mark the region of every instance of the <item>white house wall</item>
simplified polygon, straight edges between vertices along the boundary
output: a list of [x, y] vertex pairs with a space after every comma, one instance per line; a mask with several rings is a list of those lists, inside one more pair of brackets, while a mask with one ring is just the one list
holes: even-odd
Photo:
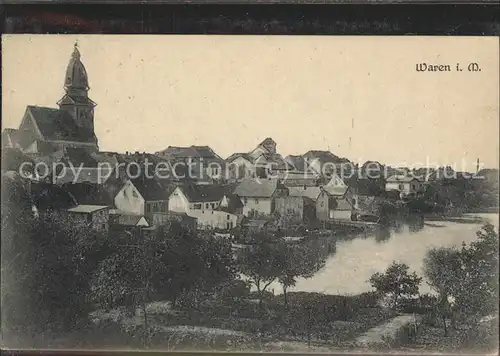
[[190, 204], [188, 200], [180, 188], [177, 187], [172, 193], [169, 198], [168, 203], [168, 210], [176, 212], [184, 213], [188, 213], [190, 210]]
[[203, 229], [217, 228], [220, 229], [229, 229], [237, 226], [237, 221], [238, 217], [236, 215], [225, 212], [220, 211], [206, 210], [190, 210], [187, 214], [192, 217], [198, 218], [197, 219], [198, 228]]
[[144, 214], [145, 206], [145, 202], [143, 198], [135, 186], [128, 180], [114, 198], [114, 202], [117, 209], [126, 213], [142, 215]]
[[249, 198], [241, 198], [244, 205], [243, 208], [243, 215], [248, 216], [251, 211], [254, 210], [260, 213], [268, 215], [272, 213], [272, 198], [253, 198], [247, 197]]

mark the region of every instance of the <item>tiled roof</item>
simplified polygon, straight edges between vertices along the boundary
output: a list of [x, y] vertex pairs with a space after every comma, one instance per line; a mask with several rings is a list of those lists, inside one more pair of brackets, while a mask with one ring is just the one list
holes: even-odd
[[83, 142], [94, 142], [94, 136], [92, 131], [78, 126], [72, 116], [65, 110], [33, 106], [28, 106], [27, 109], [33, 117], [38, 127], [46, 140], [59, 140]]
[[282, 187], [285, 188], [277, 179], [263, 179], [259, 180], [255, 179], [245, 179], [235, 189], [234, 193], [240, 197], [272, 197], [276, 190], [277, 189]]
[[70, 163], [76, 167], [81, 165], [84, 167], [97, 167], [98, 162], [85, 148], [73, 147], [66, 147], [64, 151], [65, 155], [64, 156], [64, 161], [69, 164]]
[[69, 212], [80, 213], [90, 213], [102, 210], [108, 208], [108, 206], [98, 205], [77, 205], [76, 207], [68, 209], [67, 211]]
[[40, 209], [67, 209], [75, 206], [79, 203], [74, 196], [66, 189], [62, 187], [48, 183], [32, 183], [31, 188], [31, 194], [36, 207]]
[[179, 186], [179, 187], [190, 202], [208, 202], [219, 201], [226, 195], [230, 195], [234, 192], [235, 185], [223, 185], [213, 184], [199, 185], [190, 183]]
[[89, 104], [94, 106], [96, 105], [92, 100], [85, 96], [80, 96], [72, 94], [73, 95], [65, 94], [63, 98], [57, 103], [60, 104], [80, 104], [89, 105]]
[[306, 197], [313, 200], [314, 201], [316, 201], [321, 192], [321, 188], [316, 186], [312, 186], [312, 187], [300, 187], [288, 187], [289, 195], [289, 196], [300, 197]]
[[255, 159], [254, 163], [257, 164], [264, 164], [273, 163], [272, 169], [285, 170], [294, 168], [279, 154], [275, 153], [264, 153]]
[[335, 210], [345, 211], [349, 211], [352, 210], [352, 206], [346, 198], [339, 198], [341, 199], [336, 199], [337, 206], [336, 206]]
[[235, 153], [231, 155], [225, 161], [229, 163], [235, 160], [240, 157], [242, 157], [250, 162], [254, 163], [253, 162], [253, 158], [247, 153]]
[[202, 158], [208, 160], [213, 160], [222, 161], [222, 158], [215, 153], [209, 146], [193, 146], [186, 147], [180, 147], [170, 146], [166, 149], [157, 153], [158, 155], [170, 157], [175, 158]]
[[141, 215], [125, 213], [120, 211], [112, 210], [110, 210], [110, 221], [112, 221], [116, 224], [126, 226], [138, 226], [139, 222], [143, 219], [143, 224], [140, 225], [143, 226], [149, 226], [146, 219]]
[[56, 180], [56, 184], [62, 185], [68, 183], [81, 183], [86, 182], [94, 184], [101, 184], [105, 183], [112, 174], [113, 176], [114, 168], [104, 167], [105, 166], [97, 168], [82, 168], [76, 167], [73, 169], [69, 168], [65, 168], [63, 172], [59, 176]]
[[413, 176], [408, 175], [404, 176], [396, 175], [395, 175], [388, 177], [386, 181], [389, 182], [410, 182], [415, 179], [418, 180], [418, 178]]
[[136, 187], [139, 192], [146, 201], [156, 201], [167, 200], [175, 188], [175, 185], [170, 181], [151, 178], [139, 178], [131, 180], [132, 184]]
[[339, 157], [335, 155], [329, 151], [315, 150], [310, 150], [303, 155], [303, 157], [308, 159], [309, 160], [317, 159], [322, 163], [330, 162], [335, 163], [346, 163], [350, 161], [348, 159]]
[[285, 157], [285, 160], [291, 164], [296, 170], [300, 171], [304, 171], [306, 168], [306, 166], [304, 158], [300, 155], [289, 155]]
[[2, 171], [14, 171], [18, 172], [21, 165], [26, 162], [32, 164], [25, 168], [32, 170], [33, 168], [33, 164], [36, 163], [35, 161], [21, 151], [21, 150], [14, 148], [2, 148], [2, 154], [1, 165]]

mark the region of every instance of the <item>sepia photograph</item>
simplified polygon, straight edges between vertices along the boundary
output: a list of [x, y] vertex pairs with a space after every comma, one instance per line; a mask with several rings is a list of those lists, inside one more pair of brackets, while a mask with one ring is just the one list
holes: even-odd
[[427, 354], [498, 354], [499, 156], [500, 70], [498, 37], [285, 36], [127, 35], [27, 35], [2, 35], [1, 347], [5, 349], [128, 350], [239, 352], [358, 353], [381, 352]]

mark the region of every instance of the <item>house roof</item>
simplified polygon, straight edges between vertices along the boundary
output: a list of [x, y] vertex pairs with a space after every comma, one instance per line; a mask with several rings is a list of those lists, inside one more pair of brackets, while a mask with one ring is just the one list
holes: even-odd
[[208, 146], [199, 146], [191, 145], [193, 146], [185, 147], [169, 146], [164, 150], [156, 153], [159, 155], [164, 156], [168, 156], [174, 158], [202, 158], [208, 160], [212, 160], [223, 161], [223, 159], [213, 151], [213, 149]]
[[63, 158], [65, 162], [70, 163], [74, 166], [77, 167], [81, 166], [86, 167], [96, 167], [97, 169], [98, 162], [85, 148], [75, 147], [66, 147], [64, 151], [64, 156]]
[[321, 188], [317, 186], [311, 186], [307, 187], [307, 185], [304, 189], [304, 187], [288, 187], [289, 192], [289, 196], [298, 197], [305, 197], [310, 199], [314, 201], [316, 201], [318, 197], [321, 193]]
[[88, 182], [82, 182], [80, 183], [67, 183], [61, 186], [65, 189], [74, 197], [79, 204], [88, 205], [86, 204], [95, 205], [107, 205], [111, 206], [114, 205], [114, 199], [116, 195], [121, 187], [120, 185], [106, 184], [99, 184]]
[[62, 99], [57, 103], [61, 105], [68, 104], [79, 104], [96, 106], [95, 102], [94, 102], [89, 98], [85, 96], [80, 96], [73, 94], [65, 94]]
[[309, 159], [307, 160], [316, 159], [317, 159], [322, 163], [330, 162], [335, 163], [346, 163], [350, 161], [348, 159], [339, 157], [335, 155], [331, 152], [330, 151], [316, 150], [311, 150], [307, 152], [301, 157]]
[[240, 157], [242, 157], [248, 161], [253, 163], [254, 160], [252, 156], [247, 153], [233, 153], [233, 154], [229, 156], [226, 160], [226, 162], [230, 163]]
[[270, 220], [254, 219], [249, 219], [245, 221], [242, 224], [243, 227], [252, 228], [263, 228], [268, 224], [270, 223]]
[[126, 226], [150, 226], [144, 216], [136, 214], [131, 214], [116, 210], [110, 210], [110, 215], [113, 216], [113, 222], [116, 224]]
[[305, 171], [306, 167], [305, 161], [303, 156], [299, 155], [289, 155], [285, 157], [285, 160], [290, 164], [297, 170], [302, 172]]
[[337, 204], [335, 210], [348, 211], [352, 210], [352, 206], [350, 202], [345, 198], [341, 198], [336, 200]]
[[387, 182], [407, 183], [408, 183], [414, 180], [417, 180], [418, 182], [418, 178], [414, 176], [406, 175], [405, 176], [399, 175], [393, 175], [386, 179]]
[[56, 177], [56, 181], [55, 183], [60, 185], [68, 183], [82, 183], [86, 182], [94, 184], [102, 184], [106, 182], [108, 178], [112, 176], [114, 169], [109, 167], [101, 166], [103, 167], [94, 168], [82, 167], [80, 171], [80, 167], [74, 167], [72, 170], [71, 167], [67, 167]]
[[199, 185], [191, 183], [186, 184], [178, 186], [182, 191], [188, 200], [195, 203], [200, 202], [210, 202], [219, 201], [226, 195], [231, 195], [236, 185], [232, 184], [224, 185], [213, 184]]
[[7, 144], [11, 144], [12, 146], [10, 147], [15, 147], [17, 142], [17, 130], [12, 128], [5, 128], [2, 132], [2, 146], [6, 148]]
[[265, 163], [263, 164], [273, 163], [273, 168], [275, 169], [282, 170], [291, 169], [293, 168], [280, 154], [276, 153], [263, 153], [257, 157], [254, 161], [254, 163], [258, 164], [260, 162]]
[[70, 113], [64, 110], [44, 107], [32, 106], [28, 106], [27, 109], [29, 111], [45, 139], [53, 141], [54, 140], [72, 141], [81, 142], [94, 142], [94, 135], [92, 130], [78, 126], [76, 122], [73, 118]]
[[48, 183], [32, 183], [31, 188], [31, 193], [34, 204], [40, 209], [67, 209], [75, 206], [79, 203], [74, 196], [66, 189], [62, 187]]
[[108, 206], [98, 205], [77, 205], [77, 206], [73, 208], [67, 209], [68, 212], [79, 213], [90, 213], [102, 210], [108, 208]]
[[246, 179], [240, 182], [234, 191], [234, 193], [240, 197], [272, 197], [276, 190], [277, 189], [282, 187], [285, 188], [277, 179], [259, 179], [261, 180], [253, 179]]
[[161, 179], [147, 178], [138, 178], [130, 181], [135, 186], [143, 198], [147, 201], [156, 201], [167, 200], [175, 188], [175, 185], [169, 181]]
[[27, 162], [32, 164], [27, 166], [26, 165], [26, 169], [31, 171], [34, 169], [33, 164], [36, 162], [20, 150], [15, 148], [3, 148], [2, 151], [1, 167], [2, 171], [11, 171], [11, 170], [19, 172], [19, 169], [23, 163]]

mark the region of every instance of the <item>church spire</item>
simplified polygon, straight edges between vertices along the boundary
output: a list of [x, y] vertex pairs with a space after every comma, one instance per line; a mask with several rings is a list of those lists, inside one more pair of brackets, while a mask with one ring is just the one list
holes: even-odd
[[80, 128], [87, 131], [94, 139], [97, 142], [94, 131], [94, 108], [96, 105], [88, 96], [89, 89], [87, 72], [81, 60], [81, 56], [77, 42], [75, 42], [72, 54], [67, 67], [64, 88], [66, 93], [58, 103], [60, 109], [67, 111], [73, 118]]
[[79, 60], [80, 58], [80, 53], [78, 49], [78, 43], [79, 42], [75, 41], [74, 46], [74, 50], [72, 56], [72, 57]]
[[67, 67], [66, 74], [65, 83], [64, 87], [69, 95], [70, 91], [74, 91], [76, 95], [83, 95], [82, 91], [86, 91], [89, 89], [88, 80], [88, 76], [85, 68], [81, 60], [81, 56], [80, 52], [78, 48], [78, 44], [79, 43], [75, 42], [74, 49]]

